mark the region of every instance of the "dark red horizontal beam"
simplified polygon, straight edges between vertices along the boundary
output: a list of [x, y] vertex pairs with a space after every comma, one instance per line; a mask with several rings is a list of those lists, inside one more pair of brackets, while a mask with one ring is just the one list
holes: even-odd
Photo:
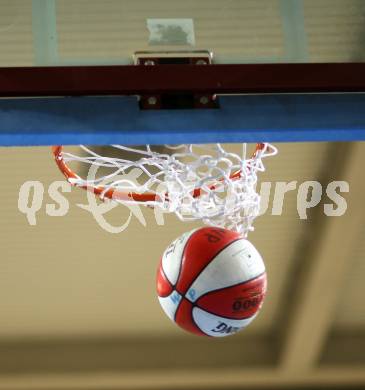
[[322, 63], [318, 64], [290, 64], [200, 65], [174, 65], [140, 66], [133, 65], [121, 66], [81, 66], [59, 67], [24, 67], [0, 68], [0, 97], [35, 96], [69, 96], [92, 95], [134, 95], [182, 92], [227, 94], [262, 93], [305, 93], [328, 92], [365, 92], [365, 63]]

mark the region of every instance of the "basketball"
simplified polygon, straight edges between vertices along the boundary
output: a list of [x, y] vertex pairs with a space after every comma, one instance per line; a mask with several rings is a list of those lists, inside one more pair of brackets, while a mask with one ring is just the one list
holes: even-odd
[[267, 282], [264, 262], [255, 247], [238, 233], [225, 229], [210, 227], [204, 227], [184, 234], [169, 245], [162, 256], [157, 274], [157, 290], [159, 302], [169, 318], [186, 331], [203, 336], [221, 337], [233, 334], [245, 327], [255, 318], [262, 305], [266, 292]]

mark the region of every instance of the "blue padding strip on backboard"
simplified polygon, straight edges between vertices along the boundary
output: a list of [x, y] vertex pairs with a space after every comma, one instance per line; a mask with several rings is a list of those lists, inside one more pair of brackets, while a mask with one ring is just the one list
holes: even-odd
[[244, 142], [337, 141], [365, 140], [365, 94], [332, 94], [292, 95], [262, 95], [224, 96], [220, 97], [221, 109], [164, 110], [140, 111], [135, 97], [74, 97], [54, 98], [0, 99], [0, 145], [19, 145], [88, 144], [164, 144], [230, 142]]

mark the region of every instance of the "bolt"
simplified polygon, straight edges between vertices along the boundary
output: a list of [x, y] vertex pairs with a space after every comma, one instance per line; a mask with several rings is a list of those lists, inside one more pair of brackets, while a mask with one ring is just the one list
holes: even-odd
[[199, 59], [196, 61], [196, 65], [207, 65], [207, 61], [203, 59]]
[[155, 61], [153, 60], [145, 60], [144, 63], [144, 65], [150, 66], [155, 65]]
[[152, 96], [148, 98], [147, 101], [149, 105], [156, 105], [157, 101], [157, 98], [154, 96]]
[[207, 96], [203, 96], [199, 98], [201, 99], [199, 100], [202, 105], [205, 105], [209, 103], [209, 98]]

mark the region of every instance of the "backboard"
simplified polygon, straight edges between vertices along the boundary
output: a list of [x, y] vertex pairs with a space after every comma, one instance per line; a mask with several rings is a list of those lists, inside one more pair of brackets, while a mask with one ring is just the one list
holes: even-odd
[[[0, 0], [0, 98], [0, 138], [0, 145], [36, 145], [93, 143], [98, 144], [182, 143], [231, 142], [317, 141], [365, 140], [365, 74], [363, 28], [365, 5], [363, 1], [297, 0], [208, 0], [180, 2], [176, 0], [135, 1], [55, 0]], [[219, 96], [219, 106], [207, 106], [208, 110], [158, 110], [143, 113], [136, 103], [136, 97], [157, 103], [161, 92], [192, 94], [203, 104], [209, 96]], [[148, 67], [136, 66], [136, 53], [163, 53], [210, 53], [213, 61], [210, 66], [170, 65]], [[69, 96], [82, 96], [82, 99], [70, 99]]]
[[122, 0], [97, 1], [93, 0], [32, 0], [0, 0], [0, 66], [92, 65], [133, 64], [133, 52], [153, 50], [163, 51], [178, 50], [209, 50], [214, 54], [214, 63], [226, 63], [329, 62], [355, 62], [364, 60], [363, 22], [365, 15], [365, 3], [360, 1], [300, 0], [202, 0], [198, 1], [188, 0], [182, 2], [175, 0]]

